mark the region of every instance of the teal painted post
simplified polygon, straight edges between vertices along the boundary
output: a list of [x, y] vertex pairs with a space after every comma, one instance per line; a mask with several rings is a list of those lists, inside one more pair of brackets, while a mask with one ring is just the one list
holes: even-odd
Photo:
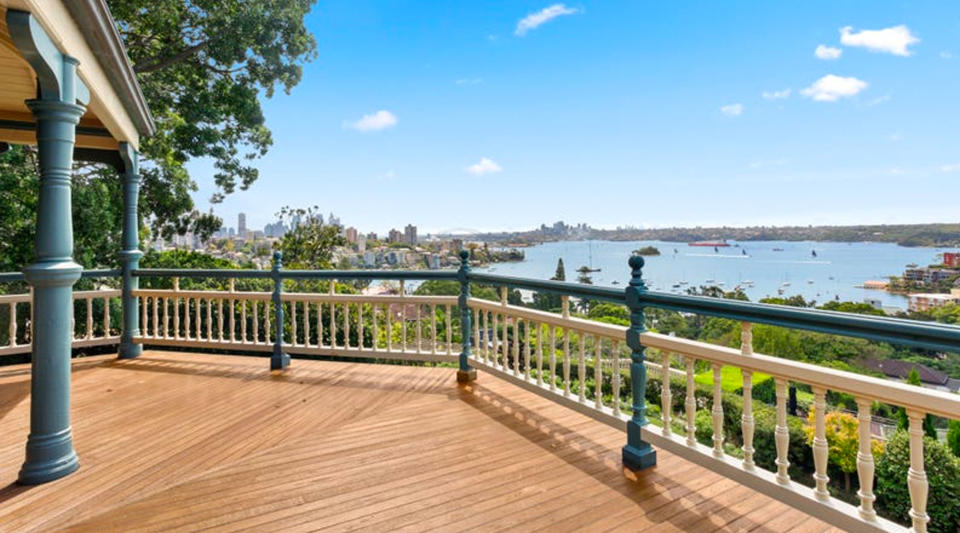
[[646, 402], [645, 397], [646, 382], [645, 349], [641, 342], [640, 335], [646, 331], [644, 307], [640, 302], [640, 297], [647, 289], [642, 277], [642, 269], [645, 260], [639, 255], [630, 256], [628, 263], [632, 271], [632, 276], [626, 291], [626, 301], [630, 311], [630, 327], [627, 331], [627, 342], [631, 350], [631, 363], [630, 370], [633, 402], [631, 419], [627, 423], [627, 443], [622, 450], [622, 462], [624, 467], [633, 472], [654, 466], [656, 462], [656, 452], [650, 444], [642, 439], [642, 429], [648, 422], [645, 417]]
[[[37, 484], [60, 478], [76, 470], [79, 464], [73, 445], [70, 423], [70, 367], [73, 312], [72, 287], [81, 275], [82, 267], [73, 261], [73, 239], [71, 193], [71, 176], [76, 125], [86, 109], [76, 103], [72, 90], [66, 90], [60, 100], [28, 100], [27, 104], [36, 121], [40, 184], [36, 240], [36, 261], [24, 269], [25, 278], [33, 287], [33, 344], [31, 380], [31, 426], [26, 448], [26, 459], [19, 474], [21, 484]], [[74, 80], [77, 60], [63, 56], [64, 78]]]
[[459, 368], [457, 374], [458, 382], [465, 383], [475, 380], [477, 376], [476, 370], [469, 365], [469, 359], [471, 355], [472, 339], [472, 322], [470, 310], [468, 304], [470, 296], [470, 290], [468, 276], [470, 271], [468, 250], [461, 250], [459, 254], [461, 263], [457, 276], [460, 284], [460, 292], [458, 300], [458, 305], [461, 317], [462, 350], [459, 356]]
[[282, 303], [282, 279], [281, 275], [282, 263], [282, 252], [275, 250], [273, 258], [272, 275], [274, 283], [274, 290], [272, 296], [272, 301], [274, 306], [275, 316], [276, 334], [273, 351], [271, 358], [271, 370], [282, 370], [288, 367], [290, 363], [290, 356], [283, 351], [284, 319], [284, 313]]
[[140, 179], [138, 171], [138, 154], [129, 143], [121, 142], [119, 149], [120, 156], [123, 163], [122, 180], [123, 209], [122, 246], [120, 254], [122, 273], [122, 331], [118, 357], [124, 359], [137, 358], [142, 352], [142, 345], [134, 343], [133, 339], [139, 335], [139, 301], [132, 293], [139, 288], [139, 279], [131, 273], [136, 269], [143, 254], [139, 249], [138, 236], [139, 227], [138, 206]]

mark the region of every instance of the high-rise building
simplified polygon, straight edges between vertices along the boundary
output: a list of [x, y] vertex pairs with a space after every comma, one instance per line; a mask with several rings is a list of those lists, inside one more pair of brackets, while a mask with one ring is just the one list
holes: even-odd
[[417, 227], [409, 223], [405, 228], [404, 233], [404, 241], [409, 244], [414, 245], [417, 243]]
[[345, 237], [347, 242], [355, 245], [358, 241], [358, 232], [356, 228], [351, 226], [351, 227], [346, 228], [345, 233]]
[[246, 221], [246, 217], [245, 213], [238, 213], [238, 227], [237, 232], [240, 237], [245, 237], [247, 233]]
[[371, 232], [366, 235], [366, 239], [369, 241], [376, 241], [378, 240], [378, 236], [375, 232]]
[[404, 234], [398, 230], [394, 229], [390, 229], [388, 236], [388, 242], [393, 243], [397, 243], [402, 242], [404, 238]]

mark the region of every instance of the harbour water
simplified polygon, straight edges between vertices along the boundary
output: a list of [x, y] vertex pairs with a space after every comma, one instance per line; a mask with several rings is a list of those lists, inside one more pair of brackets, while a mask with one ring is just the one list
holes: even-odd
[[685, 243], [646, 241], [619, 242], [603, 241], [568, 241], [546, 243], [525, 248], [525, 261], [495, 264], [479, 270], [505, 275], [547, 279], [554, 275], [559, 257], [564, 261], [567, 281], [576, 281], [579, 267], [586, 266], [601, 270], [589, 274], [596, 285], [622, 287], [629, 281], [630, 273], [626, 261], [634, 250], [647, 246], [655, 246], [662, 255], [645, 257], [644, 279], [653, 290], [682, 293], [689, 287], [717, 285], [728, 291], [739, 285], [753, 302], [765, 297], [801, 295], [820, 304], [833, 300], [862, 302], [867, 298], [880, 300], [885, 306], [906, 308], [907, 300], [904, 296], [858, 287], [868, 280], [884, 280], [893, 275], [900, 275], [909, 263], [924, 266], [938, 262], [938, 255], [945, 249], [904, 247], [889, 243], [849, 243], [772, 241], [730, 242], [731, 247], [692, 247]]

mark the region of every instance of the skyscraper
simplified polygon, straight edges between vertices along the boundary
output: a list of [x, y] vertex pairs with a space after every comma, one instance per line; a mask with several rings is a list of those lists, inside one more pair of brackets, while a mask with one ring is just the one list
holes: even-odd
[[409, 223], [405, 228], [404, 233], [404, 239], [408, 244], [415, 245], [417, 242], [417, 227]]
[[247, 234], [246, 217], [245, 213], [238, 213], [238, 235], [241, 237], [245, 237]]

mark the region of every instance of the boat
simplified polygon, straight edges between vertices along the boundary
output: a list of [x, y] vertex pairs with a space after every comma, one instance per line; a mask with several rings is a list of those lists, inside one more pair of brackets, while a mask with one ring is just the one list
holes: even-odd
[[715, 247], [713, 248], [722, 247], [728, 247], [731, 245], [725, 241], [696, 241], [688, 243], [688, 246], [701, 247]]
[[785, 250], [782, 248], [773, 248], [774, 249], [771, 251], [777, 252], [781, 252]]
[[705, 280], [705, 283], [713, 283], [716, 281], [712, 278]]
[[811, 253], [812, 257], [817, 257], [817, 254], [815, 250], [811, 250]]
[[781, 287], [787, 287], [791, 285], [792, 284], [788, 281], [784, 281], [781, 285]]
[[742, 255], [746, 256], [747, 254], [746, 250], [745, 249], [741, 249]]
[[680, 284], [678, 282], [677, 284], [673, 284], [672, 287], [674, 289], [678, 289], [680, 288]]
[[582, 266], [576, 270], [578, 271], [576, 272], [584, 273], [588, 273], [599, 272], [603, 269], [598, 268], [594, 269], [586, 266]]
[[716, 284], [716, 285], [721, 287], [725, 285], [725, 282], [721, 281], [718, 281]]
[[807, 282], [809, 284], [813, 284], [814, 282], [814, 280], [812, 279], [808, 279]]
[[612, 283], [610, 284], [614, 285], [618, 285], [620, 282], [616, 280], [614, 280], [610, 282]]
[[678, 284], [682, 285], [686, 285], [690, 282], [683, 280], [678, 282], [680, 283]]
[[910, 263], [905, 266], [908, 268], [916, 268], [919, 266], [915, 263]]

